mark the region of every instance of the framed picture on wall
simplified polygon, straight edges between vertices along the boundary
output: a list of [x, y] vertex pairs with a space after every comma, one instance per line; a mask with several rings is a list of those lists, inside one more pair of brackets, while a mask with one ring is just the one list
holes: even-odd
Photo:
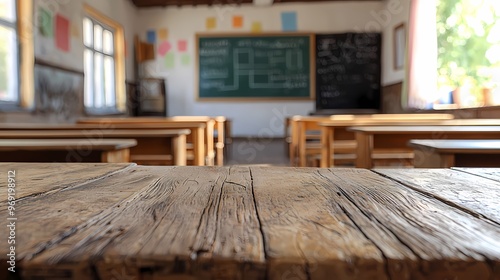
[[405, 58], [406, 40], [406, 32], [405, 25], [406, 24], [402, 23], [394, 28], [394, 35], [394, 68], [395, 70], [399, 70], [403, 69], [404, 65]]

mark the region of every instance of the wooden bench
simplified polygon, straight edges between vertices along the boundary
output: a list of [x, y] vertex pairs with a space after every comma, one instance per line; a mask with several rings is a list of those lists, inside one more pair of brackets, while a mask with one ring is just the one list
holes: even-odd
[[459, 167], [500, 167], [500, 140], [411, 140], [408, 146], [413, 148], [415, 153], [414, 166], [420, 168], [447, 168], [456, 166]]
[[137, 145], [137, 141], [133, 139], [100, 139], [96, 141], [91, 141], [88, 139], [0, 139], [0, 160], [4, 162], [94, 162], [115, 163], [130, 162], [130, 148]]
[[[81, 138], [88, 139], [89, 143], [96, 142], [100, 140], [108, 138], [133, 139], [137, 140], [137, 145], [130, 148], [130, 160], [139, 164], [152, 165], [186, 165], [186, 135], [189, 135], [190, 130], [186, 129], [112, 129], [98, 128], [94, 126], [86, 126], [86, 130], [81, 126], [59, 126], [58, 129], [49, 129], [46, 127], [42, 130], [27, 129], [25, 130], [0, 130], [0, 139], [64, 139]], [[61, 128], [72, 128], [66, 130]]]
[[[116, 164], [36, 164], [0, 163], [4, 195], [0, 196], [1, 211], [7, 218], [7, 179], [9, 175], [16, 185], [14, 196], [19, 202], [8, 222], [4, 217], [1, 236], [15, 238], [16, 274], [9, 272], [10, 246], [0, 246], [0, 279], [162, 279], [268, 279], [272, 280], [295, 279], [463, 279], [490, 280], [500, 278], [500, 213], [497, 206], [500, 193], [500, 170], [463, 169], [383, 169], [379, 170], [349, 169], [312, 169], [281, 167], [159, 167]], [[9, 223], [13, 223], [16, 232], [10, 233]]]
[[451, 126], [443, 125], [441, 126], [378, 126], [352, 127], [348, 130], [355, 132], [357, 144], [357, 150], [356, 167], [361, 168], [372, 168], [374, 165], [372, 156], [377, 149], [384, 149], [388, 151], [394, 150], [398, 155], [401, 151], [412, 152], [414, 151], [407, 146], [408, 142], [413, 139], [500, 139], [500, 126]]

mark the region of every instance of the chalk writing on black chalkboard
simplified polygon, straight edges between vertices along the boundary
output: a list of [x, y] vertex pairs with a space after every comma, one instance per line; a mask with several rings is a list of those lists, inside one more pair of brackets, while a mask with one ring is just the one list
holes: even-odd
[[380, 62], [381, 36], [377, 33], [345, 33], [341, 34], [328, 34], [316, 35], [316, 110], [329, 109], [379, 109], [380, 105]]

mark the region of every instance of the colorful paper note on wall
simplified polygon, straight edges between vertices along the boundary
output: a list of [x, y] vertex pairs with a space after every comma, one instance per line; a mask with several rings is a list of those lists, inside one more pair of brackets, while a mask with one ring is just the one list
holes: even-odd
[[241, 16], [233, 16], [232, 25], [233, 23], [233, 28], [239, 28], [243, 27], [243, 17]]
[[171, 69], [175, 67], [175, 55], [171, 52], [167, 54], [164, 59], [165, 59], [165, 66], [167, 69]]
[[148, 30], [150, 31], [147, 31], [147, 42], [151, 44], [156, 44], [156, 31], [152, 30]]
[[57, 13], [55, 23], [56, 29], [55, 27], [56, 38], [55, 36], [56, 43], [56, 47], [61, 50], [65, 52], [69, 52], [70, 50], [70, 23], [68, 19], [58, 14]]
[[177, 43], [177, 47], [179, 52], [183, 52], [187, 51], [187, 41], [185, 40], [179, 40]]
[[282, 26], [282, 30], [285, 31], [297, 31], [297, 16], [296, 12], [283, 12], [281, 15]]
[[53, 19], [52, 14], [48, 11], [40, 7], [39, 12], [39, 31], [42, 36], [47, 37], [52, 37], [54, 29], [53, 24]]
[[186, 66], [189, 65], [191, 60], [190, 55], [186, 54], [183, 54], [181, 58], [181, 61], [182, 65]]
[[160, 56], [165, 56], [171, 49], [171, 44], [167, 41], [163, 41], [158, 48], [158, 52]]
[[263, 32], [262, 31], [262, 26], [261, 22], [253, 22], [251, 27], [251, 31], [255, 33]]
[[216, 28], [216, 18], [214, 17], [210, 17], [206, 19], [206, 28], [207, 30], [211, 30]]
[[168, 30], [166, 29], [162, 29], [158, 30], [158, 39], [161, 40], [167, 40], [168, 38]]
[[71, 36], [75, 38], [79, 38], [80, 37], [80, 33], [79, 28], [76, 24], [72, 24], [71, 29]]

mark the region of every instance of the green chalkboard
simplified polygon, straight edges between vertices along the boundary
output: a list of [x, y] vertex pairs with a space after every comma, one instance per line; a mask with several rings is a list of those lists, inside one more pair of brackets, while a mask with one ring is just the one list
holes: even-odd
[[215, 35], [197, 35], [197, 55], [198, 99], [203, 100], [232, 99], [310, 99], [314, 99], [314, 81], [312, 74], [314, 60], [312, 54], [313, 35], [309, 34], [299, 34]]

